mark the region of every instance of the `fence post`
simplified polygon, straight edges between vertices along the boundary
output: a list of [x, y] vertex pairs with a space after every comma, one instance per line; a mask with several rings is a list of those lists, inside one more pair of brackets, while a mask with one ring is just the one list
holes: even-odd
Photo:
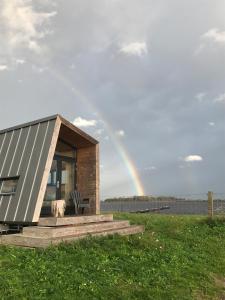
[[208, 217], [211, 218], [213, 217], [213, 193], [214, 192], [210, 191], [208, 193]]

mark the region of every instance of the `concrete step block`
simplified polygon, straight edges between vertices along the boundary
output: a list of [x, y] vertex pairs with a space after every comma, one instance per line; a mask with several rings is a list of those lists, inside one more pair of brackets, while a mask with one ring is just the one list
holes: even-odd
[[97, 215], [75, 216], [71, 216], [60, 218], [51, 217], [41, 218], [39, 219], [38, 226], [48, 226], [53, 227], [57, 226], [70, 225], [74, 225], [85, 224], [89, 223], [102, 222], [113, 221], [113, 215], [111, 214], [107, 214], [103, 215]]
[[45, 248], [51, 245], [51, 241], [50, 239], [42, 238], [38, 238], [27, 236], [29, 237], [22, 235], [24, 234], [11, 234], [9, 235], [5, 235], [0, 237], [0, 244], [4, 245], [17, 246], [33, 248]]
[[116, 234], [123, 235], [130, 235], [134, 234], [141, 233], [144, 231], [144, 226], [138, 225], [133, 225], [124, 228], [120, 228], [100, 231], [98, 232], [88, 233], [79, 235], [71, 236], [65, 236], [52, 238], [27, 236], [23, 234], [15, 234], [0, 236], [0, 244], [17, 246], [33, 248], [45, 248], [51, 245], [56, 245], [63, 242], [68, 243], [91, 236], [104, 236]]
[[24, 227], [23, 232], [24, 236], [39, 237], [52, 238], [64, 236], [87, 234], [89, 233], [98, 232], [106, 230], [110, 230], [124, 228], [129, 226], [129, 221], [113, 221], [109, 222], [103, 222], [87, 224], [79, 225], [74, 225], [62, 226], [52, 227], [32, 226]]

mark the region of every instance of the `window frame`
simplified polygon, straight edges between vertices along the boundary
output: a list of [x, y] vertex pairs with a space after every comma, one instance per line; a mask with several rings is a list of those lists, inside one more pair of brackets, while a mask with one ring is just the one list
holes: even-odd
[[[0, 178], [0, 192], [0, 196], [8, 196], [15, 195], [16, 193], [17, 188], [19, 179], [20, 176], [11, 176], [9, 177], [4, 177]], [[5, 181], [11, 181], [9, 180], [13, 180], [17, 181], [15, 188], [15, 191], [7, 192], [3, 192], [1, 191], [2, 189], [2, 185], [3, 185]]]

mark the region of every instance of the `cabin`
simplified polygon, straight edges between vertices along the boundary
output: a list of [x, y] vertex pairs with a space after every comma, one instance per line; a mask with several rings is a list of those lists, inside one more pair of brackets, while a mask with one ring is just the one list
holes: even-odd
[[87, 134], [59, 115], [54, 115], [49, 117], [37, 120], [6, 129], [0, 131], [0, 223], [7, 224], [17, 224], [28, 225], [37, 223], [42, 216], [51, 216], [51, 205], [52, 201], [61, 200], [65, 200], [65, 216], [74, 215], [74, 204], [70, 193], [76, 190], [81, 194], [83, 198], [88, 199], [89, 205], [85, 210], [85, 214], [90, 215], [99, 215], [99, 143], [94, 138]]
[[6, 129], [0, 131], [0, 244], [35, 248], [46, 247], [64, 242], [70, 242], [90, 236], [109, 235], [115, 234], [126, 235], [142, 233], [144, 229], [141, 225], [131, 225], [125, 220], [115, 221], [112, 214], [100, 215], [99, 186], [99, 142], [59, 115], [55, 115]]

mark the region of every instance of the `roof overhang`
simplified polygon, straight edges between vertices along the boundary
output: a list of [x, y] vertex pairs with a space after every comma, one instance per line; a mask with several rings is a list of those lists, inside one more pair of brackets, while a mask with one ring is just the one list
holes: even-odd
[[98, 141], [93, 138], [89, 135], [65, 119], [61, 116], [60, 115], [58, 116], [61, 122], [59, 137], [60, 138], [68, 143], [77, 148], [81, 148], [90, 146], [98, 144]]

